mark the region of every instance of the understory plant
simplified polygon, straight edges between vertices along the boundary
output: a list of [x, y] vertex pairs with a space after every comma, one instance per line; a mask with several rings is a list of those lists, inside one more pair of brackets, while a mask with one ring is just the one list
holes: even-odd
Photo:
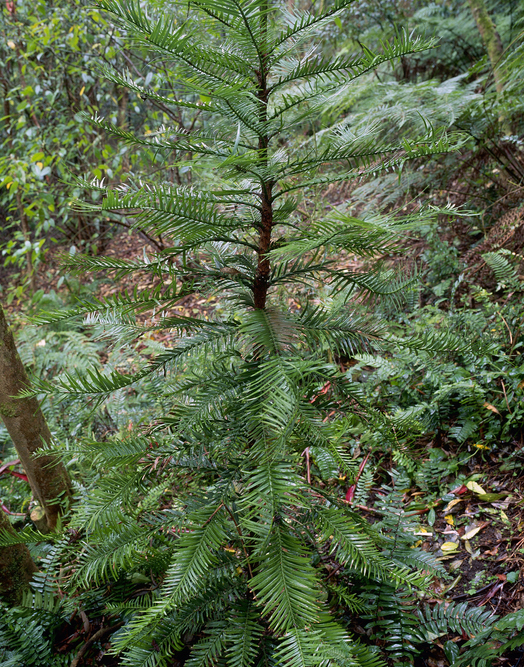
[[[450, 150], [452, 142], [432, 129], [414, 142], [380, 139], [372, 125], [354, 134], [350, 124], [314, 136], [322, 110], [329, 98], [380, 64], [428, 48], [433, 42], [401, 34], [375, 52], [364, 47], [359, 54], [327, 60], [315, 47], [315, 36], [352, 2], [337, 0], [319, 14], [290, 9], [269, 0], [200, 0], [188, 4], [185, 21], [134, 0], [104, 0], [100, 3], [141, 47], [163, 62], [175, 62], [180, 75], [175, 92], [157, 80], [150, 91], [126, 74], [106, 73], [110, 80], [142, 97], [194, 111], [207, 119], [202, 130], [189, 134], [176, 125], [140, 136], [98, 117], [92, 121], [122, 142], [140, 145], [165, 156], [165, 166], [204, 164], [212, 177], [186, 187], [131, 178], [118, 187], [90, 184], [101, 193], [101, 205], [77, 205], [100, 215], [123, 214], [138, 228], [163, 239], [165, 250], [139, 261], [76, 256], [69, 262], [79, 270], [112, 271], [116, 281], [130, 273], [151, 275], [154, 286], [49, 315], [44, 321], [56, 321], [88, 311], [88, 322], [118, 347], [162, 331], [163, 349], [143, 360], [134, 372], [90, 370], [60, 377], [51, 385], [41, 382], [37, 390], [66, 396], [87, 396], [94, 404], [116, 391], [124, 404], [137, 382], [147, 382], [159, 405], [158, 418], [124, 435], [76, 446], [76, 454], [101, 472], [96, 484], [81, 493], [65, 539], [54, 553], [69, 561], [59, 585], [71, 594], [68, 604], [117, 618], [111, 649], [125, 666], [170, 665], [176, 653], [189, 665], [287, 665], [382, 665], [378, 649], [355, 640], [342, 610], [360, 612], [373, 594], [381, 624], [387, 624], [387, 600], [401, 609], [403, 597], [425, 589], [431, 573], [442, 567], [407, 538], [398, 549], [399, 519], [371, 525], [328, 484], [331, 478], [346, 475], [349, 486], [359, 470], [346, 445], [349, 431], [360, 419], [395, 439], [403, 424], [392, 425], [380, 410], [366, 410], [361, 389], [340, 368], [336, 360], [368, 350], [390, 336], [384, 326], [361, 314], [365, 298], [402, 298], [410, 283], [380, 266], [354, 271], [337, 264], [337, 252], [349, 253], [366, 262], [386, 250], [393, 253], [400, 235], [425, 213], [399, 218], [379, 216], [359, 220], [339, 210], [312, 215], [306, 197], [332, 184], [400, 168], [407, 161]], [[288, 296], [296, 284], [314, 286], [330, 284], [330, 303], [312, 299], [306, 308], [293, 308]], [[176, 309], [195, 296], [219, 303], [213, 317], [190, 316]], [[453, 335], [421, 335], [403, 343], [410, 348], [457, 347]], [[408, 665], [415, 650], [400, 647], [394, 631], [380, 643]], [[334, 587], [329, 574], [343, 568]], [[310, 475], [313, 462], [323, 478]]]

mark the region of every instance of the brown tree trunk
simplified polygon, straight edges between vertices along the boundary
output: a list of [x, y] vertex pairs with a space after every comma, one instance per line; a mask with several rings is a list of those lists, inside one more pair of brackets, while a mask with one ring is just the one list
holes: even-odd
[[[116, 91], [118, 102], [118, 110], [117, 123], [119, 128], [126, 130], [127, 128], [127, 113], [128, 109], [129, 93], [128, 89], [117, 86]], [[129, 162], [128, 153], [126, 152], [123, 157], [122, 166], [124, 172], [129, 172]]]
[[15, 398], [21, 391], [29, 387], [28, 377], [17, 351], [12, 333], [7, 324], [3, 310], [0, 305], [0, 416], [4, 422], [16, 449], [34, 495], [44, 509], [48, 528], [52, 531], [56, 526], [59, 514], [69, 506], [72, 497], [71, 484], [68, 474], [63, 465], [53, 456], [33, 457], [44, 445], [51, 442], [51, 435], [43, 414], [36, 398]]
[[[37, 568], [32, 559], [26, 544], [17, 544], [5, 547], [0, 547], [0, 595], [4, 598], [11, 604], [16, 604], [20, 601], [23, 591], [27, 588], [28, 584]], [[0, 508], [0, 532], [6, 531], [12, 534], [16, 534], [4, 512]]]
[[[271, 270], [270, 261], [267, 255], [270, 249], [273, 226], [273, 199], [272, 194], [274, 182], [264, 179], [261, 183], [260, 199], [261, 203], [260, 210], [261, 214], [260, 233], [258, 244], [258, 256], [257, 269], [253, 286], [254, 307], [258, 309], [265, 309]], [[265, 43], [261, 57], [261, 65], [258, 77], [259, 88], [257, 94], [259, 102], [259, 118], [262, 128], [267, 122], [267, 105], [269, 92], [267, 79], [269, 55], [267, 51], [267, 46]], [[269, 136], [264, 132], [259, 138], [258, 146], [261, 162], [265, 167], [268, 163], [268, 156]], [[267, 2], [261, 8], [261, 33], [267, 35]]]

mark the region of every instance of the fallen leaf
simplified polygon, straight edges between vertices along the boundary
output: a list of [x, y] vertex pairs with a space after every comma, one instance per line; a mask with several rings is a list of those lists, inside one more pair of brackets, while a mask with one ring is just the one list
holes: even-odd
[[492, 506], [498, 509], [507, 510], [511, 502], [511, 497], [507, 497], [504, 501], [500, 502], [494, 502], [493, 501]]
[[477, 482], [473, 481], [469, 481], [466, 485], [467, 488], [477, 494], [486, 494], [486, 492]]
[[491, 524], [489, 521], [475, 521], [465, 527], [465, 531], [462, 535], [462, 540], [467, 540], [471, 539], [481, 530]]
[[473, 528], [464, 534], [461, 539], [464, 540], [469, 540], [473, 538], [483, 527], [484, 526], [478, 526]]
[[453, 561], [452, 561], [449, 566], [449, 570], [452, 571], [458, 569], [463, 562], [463, 560], [462, 559], [458, 559]]
[[479, 493], [478, 496], [480, 500], [491, 502], [495, 501], [500, 500], [506, 497], [508, 494], [504, 492], [505, 493]]
[[462, 502], [463, 499], [459, 498], [455, 498], [455, 499], [449, 502], [444, 511], [444, 512], [448, 513], [454, 506], [461, 502]]
[[495, 556], [498, 554], [498, 550], [500, 545], [496, 545], [493, 549], [483, 552], [483, 555], [488, 556]]
[[497, 583], [491, 588], [483, 599], [477, 603], [477, 606], [480, 607], [484, 606], [504, 585], [504, 582], [500, 582], [502, 583]]
[[478, 449], [487, 450], [489, 450], [489, 447], [481, 443], [475, 443], [476, 444], [472, 445]]
[[441, 549], [444, 554], [449, 553], [458, 549], [458, 544], [454, 542], [446, 542], [441, 545]]
[[454, 526], [454, 520], [453, 515], [449, 514], [445, 516], [445, 519], [446, 523], [452, 526]]
[[500, 415], [500, 413], [496, 407], [489, 403], [485, 402], [483, 405], [489, 410], [495, 413]]
[[[463, 574], [459, 573], [458, 575], [450, 585], [443, 590], [446, 594], [450, 591], [457, 585], [460, 580]], [[452, 565], [458, 561], [454, 561], [450, 564], [450, 570], [452, 566]], [[457, 562], [462, 563], [462, 560]], [[456, 568], [457, 567], [453, 568], [456, 569]]]
[[500, 510], [500, 516], [502, 520], [507, 526], [511, 527], [511, 522], [509, 518], [506, 513], [502, 510]]

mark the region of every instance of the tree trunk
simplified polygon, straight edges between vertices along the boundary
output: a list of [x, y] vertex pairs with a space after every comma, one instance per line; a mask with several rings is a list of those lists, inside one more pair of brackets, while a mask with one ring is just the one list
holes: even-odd
[[[254, 307], [258, 309], [265, 309], [271, 270], [270, 261], [267, 255], [270, 249], [273, 226], [273, 204], [272, 191], [275, 184], [271, 181], [264, 178], [261, 182], [260, 199], [261, 203], [260, 210], [261, 214], [260, 233], [257, 252], [258, 258], [257, 269], [253, 286]], [[261, 33], [265, 35], [264, 44], [260, 58], [260, 70], [258, 74], [258, 89], [257, 96], [259, 103], [259, 118], [262, 128], [267, 122], [267, 105], [269, 92], [267, 79], [269, 64], [269, 55], [267, 51], [267, 2], [261, 5]], [[259, 138], [258, 147], [261, 164], [266, 168], [268, 164], [268, 156], [269, 136], [265, 131]]]
[[[118, 127], [123, 130], [127, 130], [127, 119], [129, 95], [128, 89], [117, 86], [116, 91], [118, 102], [118, 112], [117, 121]], [[124, 172], [129, 172], [129, 159], [127, 151], [123, 156], [122, 163], [122, 168]]]
[[485, 0], [468, 0], [470, 7], [489, 58], [494, 75], [495, 82], [497, 93], [501, 93], [503, 89], [503, 85], [499, 71], [497, 67], [503, 53], [503, 45], [499, 34], [488, 12], [485, 4]]
[[[501, 96], [504, 90], [503, 73], [499, 65], [501, 59], [504, 51], [502, 41], [494, 23], [489, 14], [486, 7], [485, 0], [468, 0], [470, 8], [476, 23], [489, 59], [493, 73], [497, 96]], [[499, 121], [505, 134], [511, 134], [511, 129], [503, 113], [499, 113]]]
[[[37, 568], [32, 559], [28, 549], [24, 543], [5, 547], [0, 547], [0, 595], [4, 598], [11, 604], [16, 604], [20, 601], [23, 591], [27, 588], [28, 584]], [[15, 534], [15, 532], [4, 512], [0, 508], [0, 532], [6, 530], [10, 533]]]
[[503, 92], [504, 87], [502, 74], [498, 65], [502, 57], [504, 51], [502, 41], [494, 23], [489, 14], [485, 4], [485, 0], [468, 0], [470, 8], [475, 20], [485, 48], [489, 58], [494, 77], [496, 90], [499, 95]]
[[56, 526], [59, 514], [69, 506], [72, 497], [71, 484], [68, 474], [63, 465], [53, 456], [32, 457], [45, 445], [51, 442], [51, 435], [43, 414], [36, 398], [15, 399], [19, 392], [29, 387], [28, 377], [17, 351], [13, 336], [7, 324], [3, 310], [0, 305], [0, 416], [3, 420], [16, 449], [34, 495], [44, 509], [48, 528], [52, 531]]

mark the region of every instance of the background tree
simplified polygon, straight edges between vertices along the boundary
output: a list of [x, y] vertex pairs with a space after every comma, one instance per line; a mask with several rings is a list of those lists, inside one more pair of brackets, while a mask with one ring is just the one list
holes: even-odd
[[37, 400], [33, 397], [17, 398], [20, 392], [29, 390], [30, 385], [28, 377], [17, 351], [12, 333], [8, 326], [3, 310], [0, 305], [0, 416], [8, 430], [25, 471], [35, 497], [45, 512], [48, 530], [54, 530], [60, 514], [69, 508], [72, 495], [71, 484], [68, 474], [63, 465], [53, 456], [37, 456], [43, 447], [51, 443], [51, 434]]
[[503, 91], [503, 78], [500, 69], [500, 61], [503, 55], [503, 46], [501, 38], [489, 14], [484, 0], [468, 0], [471, 10], [480, 33], [488, 55], [493, 72], [497, 93], [500, 95]]

